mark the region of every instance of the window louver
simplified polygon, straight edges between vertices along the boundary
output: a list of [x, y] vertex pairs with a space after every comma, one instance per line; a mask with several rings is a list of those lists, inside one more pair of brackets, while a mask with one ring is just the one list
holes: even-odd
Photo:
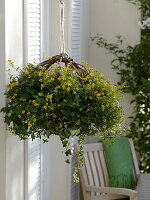
[[28, 0], [28, 62], [34, 62], [39, 63], [41, 58], [41, 4], [40, 0]]
[[[81, 61], [81, 15], [82, 11], [81, 0], [72, 0], [71, 21], [71, 56], [76, 62], [80, 63]], [[79, 200], [80, 198], [80, 187], [79, 183], [74, 183], [72, 174], [71, 177], [72, 177], [71, 182], [71, 200]], [[74, 167], [76, 166], [77, 162], [75, 155], [73, 155], [71, 162], [71, 174], [75, 173], [74, 172]]]
[[41, 143], [39, 139], [37, 139], [33, 141], [30, 140], [29, 142], [28, 149], [29, 154], [28, 155], [28, 183], [29, 187], [28, 188], [29, 200], [41, 200]]
[[[28, 36], [27, 38], [28, 44], [27, 48], [28, 62], [34, 63], [39, 63], [41, 60], [41, 0], [28, 0], [27, 3], [27, 30]], [[29, 140], [28, 143], [28, 200], [41, 200], [41, 143], [40, 139], [36, 139], [33, 141]]]
[[71, 57], [77, 62], [81, 62], [81, 0], [72, 0], [72, 4], [71, 21]]

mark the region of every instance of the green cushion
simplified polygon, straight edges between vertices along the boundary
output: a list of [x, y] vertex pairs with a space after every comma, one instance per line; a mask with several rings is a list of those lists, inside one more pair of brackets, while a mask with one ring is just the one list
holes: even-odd
[[103, 144], [106, 157], [106, 162], [108, 170], [109, 176], [109, 182], [108, 186], [113, 187], [129, 188], [131, 189], [135, 187], [136, 183], [136, 179], [134, 175], [134, 168], [133, 164], [131, 151], [129, 141], [128, 139], [124, 137], [119, 137], [121, 138], [115, 139], [115, 143], [110, 142], [105, 140], [103, 140]]

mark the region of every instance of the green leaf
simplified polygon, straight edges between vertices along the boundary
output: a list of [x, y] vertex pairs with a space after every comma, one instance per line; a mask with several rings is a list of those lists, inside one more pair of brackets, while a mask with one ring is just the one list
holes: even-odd
[[72, 155], [71, 149], [67, 149], [69, 150], [65, 151], [65, 155], [67, 156]]
[[35, 89], [31, 88], [26, 88], [26, 92], [27, 91], [32, 94], [33, 94], [37, 91]]

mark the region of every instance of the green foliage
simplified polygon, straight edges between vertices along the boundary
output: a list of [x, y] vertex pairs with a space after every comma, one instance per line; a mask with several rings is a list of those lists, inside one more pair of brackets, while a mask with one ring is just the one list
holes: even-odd
[[[141, 17], [142, 21], [147, 21], [145, 20], [150, 19], [150, 1], [148, 0], [127, 0], [133, 3], [136, 3], [139, 7], [139, 8], [141, 11]], [[145, 28], [141, 30], [141, 38], [144, 39], [150, 40], [150, 26], [149, 28]]]
[[[108, 42], [104, 39], [102, 35], [98, 34], [94, 37], [90, 38], [96, 43], [98, 47], [103, 47], [109, 51], [110, 53], [114, 54], [116, 58], [112, 62], [113, 69], [115, 69], [120, 77], [118, 84], [120, 86], [124, 85], [123, 91], [127, 93], [131, 93], [133, 98], [131, 102], [134, 107], [134, 112], [131, 117], [130, 129], [128, 135], [134, 139], [137, 149], [140, 154], [140, 167], [143, 172], [150, 172], [150, 29], [149, 25], [142, 28], [142, 35], [140, 43], [133, 47], [129, 45], [123, 48], [123, 39], [118, 35], [117, 40], [114, 44]], [[141, 3], [139, 5], [142, 12], [142, 21], [150, 19], [150, 1], [144, 0], [136, 0]]]
[[[72, 151], [70, 148], [69, 139], [78, 136], [79, 138], [78, 142], [80, 146], [80, 152], [78, 152], [78, 156], [82, 158], [80, 163], [75, 170], [75, 178], [80, 167], [83, 163], [83, 156], [82, 143], [86, 135], [94, 135], [99, 132], [102, 137], [113, 136], [120, 134], [121, 129], [120, 125], [122, 121], [123, 113], [122, 108], [118, 103], [118, 102], [122, 95], [120, 90], [108, 80], [104, 80], [104, 76], [101, 72], [100, 74], [94, 69], [92, 69], [85, 65], [78, 69], [73, 68], [71, 61], [66, 67], [60, 62], [58, 62], [49, 68], [45, 66], [41, 67], [41, 66], [36, 67], [32, 64], [28, 64], [28, 66], [19, 71], [19, 76], [10, 76], [10, 82], [8, 86], [8, 90], [5, 94], [9, 101], [5, 107], [0, 110], [5, 113], [5, 123], [9, 126], [9, 130], [16, 135], [22, 140], [29, 138], [33, 139], [38, 138], [43, 139], [43, 142], [47, 142], [51, 135], [58, 135], [60, 138], [65, 149], [65, 153], [66, 157], [72, 156]], [[68, 163], [70, 159], [66, 158], [66, 162]]]

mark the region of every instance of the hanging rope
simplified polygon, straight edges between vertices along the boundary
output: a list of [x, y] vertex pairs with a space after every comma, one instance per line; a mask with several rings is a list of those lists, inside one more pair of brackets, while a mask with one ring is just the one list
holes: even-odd
[[65, 49], [65, 45], [64, 30], [64, 9], [65, 5], [64, 4], [64, 0], [60, 0], [60, 53], [65, 55], [66, 54]]
[[77, 71], [80, 69], [82, 70], [86, 70], [86, 66], [85, 68], [83, 65], [76, 62], [71, 58], [69, 56], [65, 50], [65, 46], [64, 29], [64, 11], [65, 7], [64, 0], [60, 0], [60, 54], [52, 57], [52, 58], [49, 59], [38, 64], [35, 68], [35, 69], [39, 66], [40, 66], [44, 67], [48, 69], [49, 68], [54, 64], [58, 62], [62, 62], [65, 63], [65, 66], [69, 65], [69, 66], [73, 68]]

